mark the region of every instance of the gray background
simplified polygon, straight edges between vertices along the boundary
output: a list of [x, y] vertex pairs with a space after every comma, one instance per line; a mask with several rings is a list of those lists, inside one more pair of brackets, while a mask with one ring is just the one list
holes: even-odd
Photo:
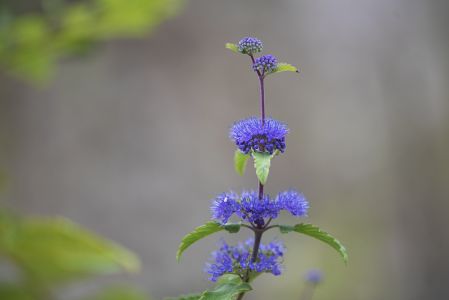
[[[301, 75], [282, 73], [267, 80], [267, 113], [286, 122], [291, 129], [286, 154], [274, 160], [266, 190], [272, 194], [289, 187], [297, 187], [305, 193], [311, 204], [309, 220], [337, 236], [349, 248], [350, 262], [346, 268], [333, 250], [311, 239], [287, 236], [286, 275], [279, 277], [264, 275], [255, 284], [255, 292], [248, 293], [248, 299], [297, 299], [301, 289], [303, 273], [309, 268], [321, 268], [327, 278], [314, 299], [449, 299], [449, 263], [449, 156], [449, 45], [447, 1], [369, 0], [311, 1], [220, 1], [198, 0], [188, 2], [181, 15], [159, 27], [153, 35], [143, 40], [123, 40], [104, 44], [88, 57], [64, 61], [48, 88], [34, 88], [2, 75], [0, 117], [5, 161], [10, 177], [8, 204], [24, 213], [66, 216], [134, 250], [142, 257], [143, 269], [140, 274], [125, 276], [158, 298], [206, 289], [209, 285], [202, 271], [204, 262], [218, 241], [218, 236], [206, 239], [188, 250], [181, 265], [173, 258], [181, 237], [191, 229], [209, 219], [209, 201], [219, 192], [257, 187], [252, 167], [242, 179], [233, 171], [232, 158], [234, 148], [226, 135], [233, 121], [258, 113], [258, 85], [247, 59], [223, 48], [225, 41], [237, 42], [242, 36], [255, 35], [264, 41], [266, 53], [276, 54], [280, 59], [301, 67]], [[97, 287], [91, 283], [69, 288], [64, 293], [69, 299]], [[235, 239], [247, 237], [249, 232], [242, 231]], [[285, 216], [286, 223], [296, 221]]]

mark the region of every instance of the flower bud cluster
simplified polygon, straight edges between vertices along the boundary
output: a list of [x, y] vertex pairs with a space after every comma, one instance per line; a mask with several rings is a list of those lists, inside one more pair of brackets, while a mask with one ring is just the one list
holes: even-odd
[[250, 55], [261, 52], [263, 47], [262, 43], [259, 39], [252, 37], [246, 37], [239, 41], [238, 45], [238, 49], [241, 53]]
[[259, 57], [260, 58], [255, 59], [253, 66], [253, 70], [255, 71], [259, 71], [263, 73], [268, 73], [273, 71], [277, 68], [278, 61], [276, 57], [270, 54]]

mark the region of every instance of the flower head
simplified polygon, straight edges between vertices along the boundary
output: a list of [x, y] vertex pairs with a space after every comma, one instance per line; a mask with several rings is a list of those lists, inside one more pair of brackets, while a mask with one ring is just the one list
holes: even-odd
[[242, 219], [255, 224], [262, 227], [265, 223], [265, 219], [270, 218], [276, 218], [279, 213], [279, 207], [276, 202], [270, 199], [269, 195], [264, 195], [262, 199], [259, 199], [258, 193], [254, 191], [245, 192], [241, 193], [241, 198], [240, 203], [241, 209], [235, 213], [242, 218]]
[[263, 73], [268, 73], [273, 71], [277, 68], [278, 61], [276, 57], [270, 54], [268, 54], [255, 59], [253, 66], [254, 71], [259, 71]]
[[259, 39], [252, 37], [245, 37], [239, 41], [238, 46], [239, 51], [244, 54], [252, 54], [256, 53], [261, 52], [263, 47], [262, 43]]
[[315, 285], [320, 283], [322, 281], [323, 277], [323, 275], [321, 271], [316, 269], [311, 269], [313, 270], [309, 270], [305, 275], [305, 280], [310, 283]]
[[303, 194], [294, 190], [288, 190], [278, 194], [274, 200], [266, 193], [261, 200], [256, 191], [243, 191], [240, 196], [232, 192], [220, 194], [213, 200], [211, 208], [212, 215], [212, 219], [219, 221], [222, 224], [226, 224], [231, 216], [235, 214], [243, 220], [253, 224], [259, 227], [263, 227], [270, 218], [274, 219], [278, 217], [280, 211], [284, 210], [290, 212], [293, 216], [300, 217], [306, 216], [308, 211], [309, 205]]
[[240, 209], [240, 205], [237, 201], [238, 197], [235, 193], [231, 192], [223, 193], [217, 196], [214, 200], [211, 207], [212, 217], [214, 219], [221, 220], [224, 225], [234, 213]]
[[253, 239], [248, 239], [248, 240], [235, 246], [230, 246], [223, 240], [219, 250], [213, 252], [211, 256], [211, 262], [207, 263], [206, 266], [205, 272], [210, 274], [210, 280], [215, 281], [224, 274], [228, 273], [232, 273], [240, 275], [244, 275], [248, 267], [251, 272], [258, 273], [266, 272], [275, 275], [280, 275], [282, 270], [281, 265], [282, 258], [285, 252], [285, 248], [281, 241], [273, 241], [268, 244], [260, 244], [259, 252], [255, 261], [251, 262]]
[[283, 192], [279, 193], [276, 198], [276, 202], [281, 209], [288, 211], [294, 216], [300, 217], [302, 216], [306, 216], [309, 208], [309, 204], [304, 195], [296, 190], [291, 189]]
[[230, 131], [230, 137], [235, 143], [239, 150], [246, 154], [252, 150], [258, 152], [267, 152], [271, 154], [276, 150], [278, 150], [283, 153], [286, 147], [285, 140], [285, 136], [287, 135], [288, 131], [286, 124], [271, 118], [266, 118], [264, 122], [260, 119], [256, 117], [251, 117], [234, 123]]

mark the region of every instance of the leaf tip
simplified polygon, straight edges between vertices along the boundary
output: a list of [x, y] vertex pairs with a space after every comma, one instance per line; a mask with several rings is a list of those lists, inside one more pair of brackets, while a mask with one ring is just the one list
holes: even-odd
[[236, 44], [230, 43], [226, 43], [225, 45], [225, 49], [226, 48], [236, 53], [240, 53], [239, 49], [238, 51], [238, 46]]

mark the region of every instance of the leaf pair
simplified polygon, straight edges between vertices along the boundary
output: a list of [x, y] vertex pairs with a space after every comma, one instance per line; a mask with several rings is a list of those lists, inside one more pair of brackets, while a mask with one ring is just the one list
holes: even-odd
[[[285, 225], [276, 225], [273, 227], [279, 227], [280, 232], [286, 234], [284, 233], [294, 232], [301, 233], [319, 240], [325, 243], [337, 251], [343, 259], [346, 264], [348, 260], [347, 251], [343, 244], [331, 235], [312, 224], [301, 223], [293, 226]], [[232, 224], [222, 225], [214, 221], [210, 221], [205, 224], [198, 227], [184, 237], [178, 249], [176, 256], [177, 261], [179, 262], [184, 251], [193, 244], [199, 240], [205, 237], [220, 231], [225, 230], [231, 233], [235, 233], [239, 231], [241, 226], [240, 224]]]
[[[271, 74], [283, 72], [294, 72], [299, 73], [299, 69], [294, 66], [290, 64], [286, 63], [278, 63], [276, 68], [272, 71], [266, 74]], [[242, 54], [239, 50], [238, 46], [236, 44], [230, 43], [226, 43], [225, 47], [230, 50], [236, 53]]]
[[[268, 176], [271, 163], [271, 159], [276, 155], [276, 152], [272, 154], [252, 151], [251, 155], [254, 160], [254, 166], [256, 170], [256, 174], [260, 182], [265, 186]], [[246, 154], [237, 149], [234, 155], [234, 166], [236, 171], [239, 175], [243, 175], [246, 169], [247, 161], [251, 154]]]

